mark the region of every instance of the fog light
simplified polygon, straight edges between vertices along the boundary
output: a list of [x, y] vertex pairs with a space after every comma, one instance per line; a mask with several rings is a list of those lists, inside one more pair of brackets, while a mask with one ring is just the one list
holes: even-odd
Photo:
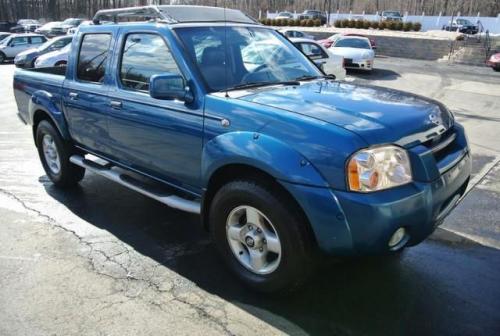
[[400, 228], [396, 230], [390, 239], [388, 244], [390, 248], [391, 248], [399, 244], [404, 238], [406, 234], [406, 230], [404, 228]]

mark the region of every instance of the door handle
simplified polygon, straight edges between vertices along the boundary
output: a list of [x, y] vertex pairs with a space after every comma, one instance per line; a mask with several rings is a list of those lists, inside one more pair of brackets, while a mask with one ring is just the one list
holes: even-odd
[[115, 109], [120, 109], [122, 106], [122, 102], [118, 101], [112, 101], [114, 100], [110, 101], [110, 106]]
[[73, 100], [77, 100], [78, 98], [78, 94], [74, 92], [70, 92], [69, 95], [70, 99]]

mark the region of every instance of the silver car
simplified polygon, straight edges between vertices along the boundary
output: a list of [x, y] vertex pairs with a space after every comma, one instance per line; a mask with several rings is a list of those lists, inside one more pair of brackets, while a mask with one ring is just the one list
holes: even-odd
[[45, 36], [37, 34], [13, 34], [0, 42], [0, 63], [3, 63], [5, 60], [12, 59], [18, 54], [28, 49], [34, 48], [39, 46], [47, 41], [47, 39]]

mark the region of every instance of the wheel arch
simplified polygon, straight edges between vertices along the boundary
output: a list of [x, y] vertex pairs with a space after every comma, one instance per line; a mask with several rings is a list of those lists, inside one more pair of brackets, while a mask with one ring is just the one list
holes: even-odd
[[[306, 225], [303, 229], [316, 247], [317, 244], [313, 230], [308, 218], [302, 207], [295, 197], [273, 176], [269, 173], [257, 167], [248, 164], [232, 163], [220, 167], [210, 176], [205, 193], [202, 199], [201, 210], [201, 218], [203, 226], [208, 230], [209, 228], [208, 221], [211, 203], [215, 195], [220, 188], [231, 181], [240, 180], [250, 180], [257, 181], [265, 186], [269, 187], [281, 197], [294, 206], [298, 214]], [[237, 174], [233, 173], [237, 170]]]

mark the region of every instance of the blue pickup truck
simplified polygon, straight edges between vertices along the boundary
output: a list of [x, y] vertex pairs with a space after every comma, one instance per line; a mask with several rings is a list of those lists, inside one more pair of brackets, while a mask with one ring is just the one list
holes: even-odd
[[[222, 258], [240, 279], [257, 290], [276, 291], [294, 289], [304, 281], [321, 255], [346, 256], [396, 253], [406, 247], [416, 245], [430, 235], [455, 206], [467, 187], [471, 170], [471, 161], [465, 131], [445, 106], [437, 101], [400, 91], [337, 81], [325, 75], [287, 39], [271, 28], [262, 26], [239, 11], [211, 7], [150, 6], [97, 12], [93, 25], [81, 27], [73, 39], [67, 67], [31, 69], [16, 69], [13, 86], [20, 116], [31, 127], [40, 158], [47, 175], [58, 188], [74, 187], [90, 171], [180, 210], [199, 214]], [[124, 16], [136, 19], [142, 15], [146, 22], [117, 23]]]

